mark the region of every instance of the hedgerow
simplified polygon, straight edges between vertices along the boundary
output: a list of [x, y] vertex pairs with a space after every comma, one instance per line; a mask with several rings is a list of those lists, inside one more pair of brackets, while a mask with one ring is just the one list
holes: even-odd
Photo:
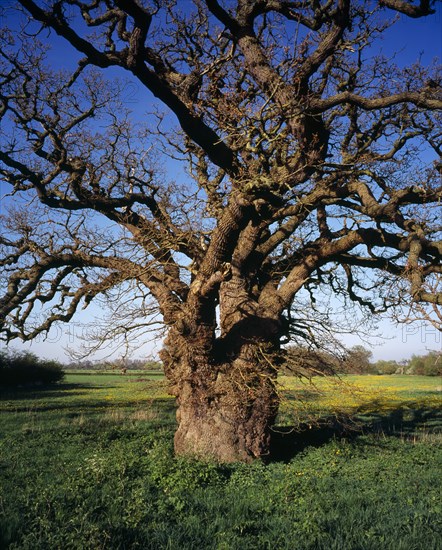
[[33, 353], [26, 351], [22, 352], [7, 350], [8, 351], [0, 350], [0, 386], [15, 386], [40, 383], [45, 384], [54, 383], [63, 379], [64, 375], [62, 364], [54, 360], [42, 360]]

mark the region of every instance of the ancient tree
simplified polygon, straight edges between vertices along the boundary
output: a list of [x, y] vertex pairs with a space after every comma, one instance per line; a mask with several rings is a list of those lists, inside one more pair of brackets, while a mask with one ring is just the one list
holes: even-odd
[[[441, 222], [441, 75], [437, 65], [424, 66], [417, 60], [407, 68], [381, 55], [376, 45], [398, 17], [433, 17], [432, 1], [280, 0], [53, 0], [19, 0], [24, 21], [2, 30], [0, 107], [2, 120], [1, 174], [7, 193], [1, 238], [1, 276], [0, 325], [5, 340], [29, 340], [60, 322], [69, 322], [78, 310], [104, 298], [113, 302], [115, 331], [143, 330], [157, 314], [168, 331], [161, 356], [172, 393], [178, 400], [175, 452], [211, 456], [224, 461], [248, 460], [268, 453], [269, 431], [278, 409], [276, 375], [284, 355], [283, 345], [292, 337], [315, 338], [315, 297], [324, 288], [374, 313], [388, 309], [407, 316], [406, 308], [441, 323]], [[116, 68], [135, 82], [145, 102], [146, 126], [131, 117], [115, 75]], [[75, 69], [51, 70], [45, 45], [56, 35], [65, 41], [69, 59], [78, 59]], [[182, 174], [167, 176], [167, 158], [182, 162]]]

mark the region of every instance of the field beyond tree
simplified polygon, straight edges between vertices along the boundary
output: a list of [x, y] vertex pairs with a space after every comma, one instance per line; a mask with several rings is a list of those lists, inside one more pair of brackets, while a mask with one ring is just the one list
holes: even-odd
[[0, 447], [0, 547], [11, 549], [43, 549], [204, 548], [225, 549], [269, 548], [325, 549], [439, 549], [442, 532], [441, 480], [442, 454], [442, 379], [438, 377], [400, 376], [344, 376], [340, 381], [320, 376], [306, 383], [288, 375], [279, 378], [279, 390], [283, 404], [273, 436], [272, 453], [266, 460], [226, 465], [173, 456], [173, 435], [176, 427], [174, 400], [167, 395], [164, 377], [158, 373], [102, 374], [86, 373], [67, 374], [62, 384], [2, 391], [0, 405], [1, 440]]

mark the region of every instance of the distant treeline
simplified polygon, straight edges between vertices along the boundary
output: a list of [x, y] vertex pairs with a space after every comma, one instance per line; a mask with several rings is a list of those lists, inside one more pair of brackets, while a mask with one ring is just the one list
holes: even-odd
[[[442, 376], [442, 352], [432, 351], [424, 355], [413, 355], [411, 359], [402, 361], [386, 360], [372, 361], [372, 352], [362, 346], [355, 346], [341, 356], [328, 352], [308, 349], [300, 346], [292, 346], [287, 349], [287, 360], [281, 369], [283, 374], [308, 376], [319, 375], [348, 374], [368, 374], [391, 375], [398, 374], [436, 376]], [[105, 372], [114, 371], [124, 373], [133, 371], [162, 372], [162, 363], [154, 360], [132, 359], [109, 361], [93, 361], [89, 360], [72, 362], [68, 364], [63, 364], [57, 361], [41, 359], [31, 352], [20, 352], [13, 350], [0, 350], [0, 386], [12, 386], [42, 383], [52, 383], [62, 380], [64, 376], [64, 371], [69, 370], [101, 371]]]
[[313, 374], [323, 375], [340, 373], [341, 374], [370, 374], [387, 375], [400, 374], [413, 375], [442, 376], [442, 352], [431, 351], [424, 355], [413, 355], [411, 359], [398, 361], [392, 360], [384, 360], [372, 361], [372, 352], [363, 346], [359, 345], [350, 349], [345, 353], [340, 355], [322, 351], [315, 351], [299, 346], [289, 347], [287, 351], [287, 362], [282, 370], [288, 374], [315, 375]]
[[69, 364], [65, 365], [65, 370], [83, 370], [106, 371], [112, 371], [112, 370], [125, 372], [136, 371], [162, 372], [162, 363], [154, 360], [138, 359], [119, 359], [117, 360], [97, 361], [87, 360], [70, 362]]
[[19, 351], [12, 349], [0, 350], [0, 387], [15, 386], [23, 386], [39, 384], [48, 384], [57, 382], [63, 379], [65, 375], [65, 371], [74, 370], [103, 371], [104, 372], [113, 371], [126, 373], [132, 371], [162, 372], [162, 363], [155, 361], [138, 359], [109, 361], [105, 362], [99, 361], [95, 362], [90, 360], [84, 361], [72, 362], [68, 364], [63, 364], [54, 360], [42, 359], [33, 353], [26, 351]]
[[[287, 349], [287, 361], [281, 370], [287, 374], [315, 375], [340, 374], [378, 374], [382, 375], [399, 374], [437, 376], [442, 375], [442, 352], [433, 351], [421, 356], [413, 355], [411, 359], [399, 361], [389, 360], [381, 360], [374, 362], [372, 358], [372, 352], [360, 345], [351, 348], [344, 353], [338, 354], [304, 348], [300, 346], [292, 346]], [[81, 370], [108, 371], [113, 370], [121, 372], [139, 371], [162, 372], [162, 362], [153, 360], [131, 359], [112, 361], [87, 361], [72, 362], [64, 366], [68, 370]]]

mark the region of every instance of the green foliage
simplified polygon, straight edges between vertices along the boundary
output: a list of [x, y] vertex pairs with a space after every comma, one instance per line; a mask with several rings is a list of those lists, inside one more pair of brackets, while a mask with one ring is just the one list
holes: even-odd
[[[173, 400], [155, 396], [161, 389], [161, 381], [132, 376], [98, 375], [68, 375], [66, 382], [51, 392], [34, 389], [4, 395], [0, 403], [0, 524], [0, 547], [10, 550], [61, 548], [86, 550], [141, 549], [288, 549], [311, 550], [374, 549], [408, 550], [414, 548], [439, 549], [442, 532], [441, 512], [442, 416], [435, 410], [425, 412], [418, 408], [406, 427], [404, 418], [390, 417], [382, 424], [383, 412], [375, 419], [381, 428], [377, 432], [338, 438], [315, 439], [302, 434], [286, 443], [288, 454], [284, 462], [223, 465], [174, 457], [172, 443], [175, 426]], [[417, 395], [432, 395], [437, 387], [437, 380], [413, 377]], [[401, 378], [407, 383], [412, 377], [395, 377], [395, 383]], [[379, 380], [384, 386], [391, 379], [384, 377]]]
[[412, 374], [430, 376], [442, 376], [442, 353], [433, 351], [424, 356], [419, 356], [413, 355], [408, 365], [407, 373]]
[[413, 355], [409, 361], [379, 360], [373, 364], [372, 360], [373, 352], [360, 345], [356, 345], [347, 351], [345, 356], [341, 357], [321, 350], [314, 350], [300, 346], [292, 346], [287, 349], [287, 361], [280, 371], [284, 374], [294, 374], [309, 377], [322, 374], [326, 375], [338, 373], [347, 374], [377, 374], [381, 375], [404, 374], [427, 376], [442, 376], [442, 352], [433, 351], [421, 356]]
[[0, 386], [11, 386], [33, 384], [38, 383], [47, 384], [57, 382], [63, 379], [64, 374], [62, 365], [56, 361], [42, 360], [38, 358], [35, 354], [29, 352], [5, 351], [0, 349]]
[[401, 371], [405, 371], [405, 367], [396, 361], [392, 360], [378, 360], [373, 366], [373, 371], [377, 374], [386, 375], [397, 374], [401, 372]]
[[374, 364], [374, 371], [379, 374], [405, 374], [425, 376], [442, 376], [442, 354], [436, 351], [432, 351], [425, 355], [413, 355], [410, 360], [399, 363], [395, 361], [379, 361]]

